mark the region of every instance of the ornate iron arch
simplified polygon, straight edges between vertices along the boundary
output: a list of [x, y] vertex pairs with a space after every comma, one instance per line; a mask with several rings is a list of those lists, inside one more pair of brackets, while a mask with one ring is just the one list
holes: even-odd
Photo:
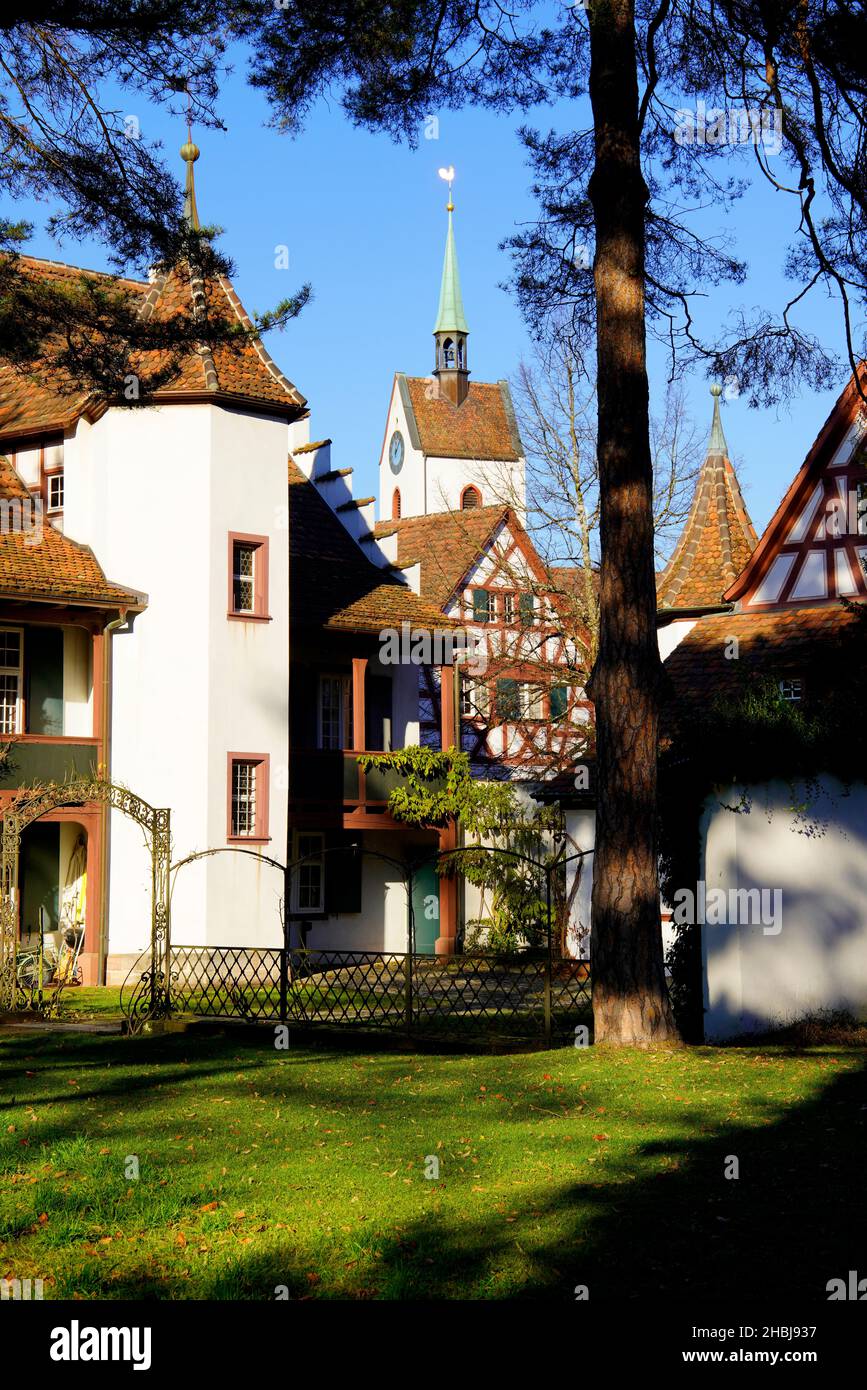
[[171, 857], [171, 818], [169, 809], [153, 807], [129, 789], [97, 776], [92, 776], [21, 789], [3, 812], [0, 842], [0, 1009], [14, 1009], [16, 1001], [16, 979], [18, 875], [21, 834], [27, 827], [46, 813], [63, 806], [102, 803], [126, 815], [138, 823], [145, 832], [151, 857], [152, 889], [151, 916], [151, 964], [147, 976], [149, 985], [146, 1012], [151, 1016], [161, 1016], [169, 1012], [170, 924], [169, 869]]

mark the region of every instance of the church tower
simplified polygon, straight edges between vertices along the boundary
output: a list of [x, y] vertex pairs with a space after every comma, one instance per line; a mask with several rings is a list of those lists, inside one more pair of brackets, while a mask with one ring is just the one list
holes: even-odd
[[454, 207], [450, 184], [455, 172], [450, 167], [439, 172], [449, 183], [448, 222], [437, 315], [434, 328], [435, 358], [432, 375], [418, 378], [398, 372], [394, 378], [379, 460], [379, 520], [385, 524], [427, 515], [509, 505], [522, 517], [525, 509], [525, 458], [507, 381], [469, 383], [468, 326], [464, 310], [453, 221]]
[[449, 182], [448, 227], [437, 318], [434, 330], [435, 348], [435, 362], [433, 374], [437, 380], [442, 394], [456, 406], [462, 405], [468, 395], [469, 379], [467, 348], [468, 329], [463, 307], [453, 222], [454, 206]]

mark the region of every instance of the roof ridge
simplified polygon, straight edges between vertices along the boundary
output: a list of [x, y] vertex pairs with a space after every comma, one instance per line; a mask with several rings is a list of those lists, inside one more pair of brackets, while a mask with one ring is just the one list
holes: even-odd
[[40, 257], [27, 253], [19, 253], [18, 259], [33, 265], [52, 266], [62, 270], [69, 270], [84, 274], [140, 286], [144, 288], [148, 286], [150, 282], [133, 276], [117, 274], [113, 272], [84, 267], [46, 257]]

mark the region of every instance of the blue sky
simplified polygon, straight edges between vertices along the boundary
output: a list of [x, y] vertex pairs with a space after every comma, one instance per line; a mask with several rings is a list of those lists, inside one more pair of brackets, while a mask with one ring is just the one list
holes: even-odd
[[[249, 310], [266, 309], [307, 280], [313, 284], [314, 300], [285, 332], [271, 335], [269, 350], [311, 403], [311, 438], [333, 437], [335, 466], [356, 468], [356, 495], [372, 494], [392, 373], [429, 373], [445, 231], [445, 186], [435, 172], [440, 165], [455, 165], [456, 231], [474, 379], [510, 377], [530, 343], [514, 301], [500, 286], [509, 276], [509, 255], [497, 243], [534, 215], [529, 172], [515, 131], [520, 119], [476, 111], [438, 113], [438, 139], [420, 138], [415, 151], [350, 126], [337, 104], [317, 108], [301, 137], [291, 140], [267, 128], [267, 104], [243, 82], [243, 63], [226, 84], [220, 108], [227, 132], [193, 131], [202, 152], [195, 171], [201, 220], [224, 227], [223, 247], [236, 263], [235, 286]], [[837, 391], [803, 395], [778, 410], [751, 411], [741, 399], [724, 402], [724, 427], [757, 529], [764, 527], [830, 409]], [[710, 296], [700, 312], [710, 326], [735, 305], [781, 304], [790, 291], [780, 273], [792, 216], [782, 197], [763, 185], [731, 208], [702, 213], [702, 226], [732, 235], [751, 268], [749, 283]], [[125, 98], [124, 112], [138, 116], [144, 138], [160, 138], [181, 180], [184, 168], [176, 152], [186, 135], [182, 124]], [[103, 269], [108, 261], [100, 246], [51, 242], [39, 227], [29, 249], [36, 254]], [[839, 350], [842, 345], [837, 309], [817, 298], [802, 316], [802, 322]], [[697, 421], [709, 427], [711, 403], [704, 377], [689, 382], [689, 405]], [[576, 119], [563, 108], [537, 118], [540, 125]], [[16, 205], [16, 213], [44, 223], [47, 209]], [[275, 247], [289, 247], [289, 270], [275, 268]], [[659, 394], [664, 380], [658, 354], [653, 363], [652, 389]]]

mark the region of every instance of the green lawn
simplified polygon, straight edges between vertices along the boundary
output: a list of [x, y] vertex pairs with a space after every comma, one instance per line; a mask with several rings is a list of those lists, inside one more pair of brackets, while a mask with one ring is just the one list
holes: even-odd
[[[827, 1280], [866, 1265], [863, 1181], [867, 1112], [864, 1051], [722, 1049], [622, 1055], [573, 1048], [528, 1054], [432, 1056], [406, 1051], [297, 1046], [277, 1052], [267, 1031], [261, 1037], [183, 1034], [152, 1037], [0, 1035], [0, 1276], [45, 1279], [45, 1297], [273, 1298], [279, 1285], [293, 1298], [572, 1298], [575, 1285], [588, 1284], [591, 1298], [757, 1297], [824, 1299]], [[723, 1177], [728, 1155], [739, 1158], [740, 1179]], [[426, 1157], [439, 1159], [439, 1178], [425, 1178]], [[125, 1175], [129, 1155], [138, 1159], [140, 1178]]]

